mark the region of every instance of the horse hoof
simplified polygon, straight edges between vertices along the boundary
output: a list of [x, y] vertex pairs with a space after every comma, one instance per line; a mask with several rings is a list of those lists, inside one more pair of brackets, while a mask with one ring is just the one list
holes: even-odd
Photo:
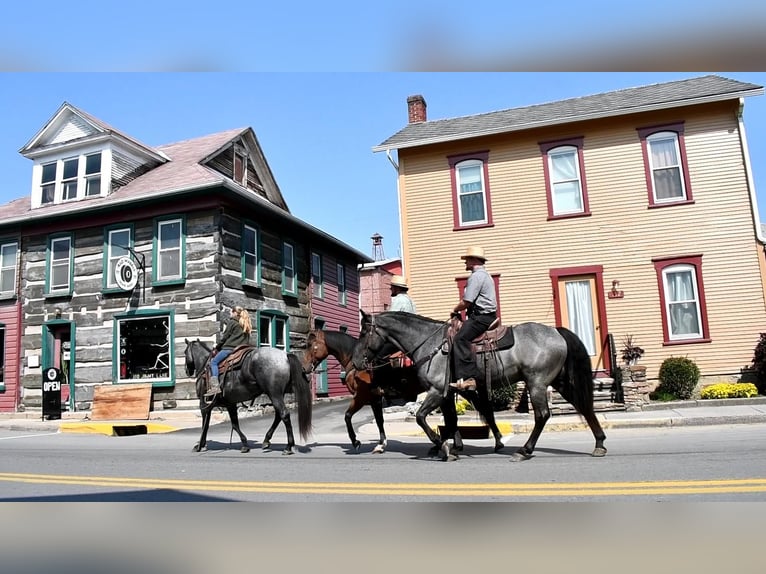
[[372, 453], [375, 454], [381, 454], [385, 452], [385, 446], [380, 444], [379, 444], [373, 449]]
[[295, 454], [294, 453], [291, 449], [286, 449], [282, 451], [282, 454], [283, 456]]
[[361, 446], [361, 442], [357, 440], [353, 442], [353, 448], [357, 454], [360, 450]]
[[449, 461], [450, 459], [451, 454], [450, 452], [450, 448], [447, 442], [444, 442], [440, 450], [442, 454], [442, 460], [445, 461]]
[[432, 458], [437, 456], [438, 455], [439, 455], [441, 449], [437, 446], [434, 446], [430, 448], [428, 452], [428, 456]]
[[509, 461], [514, 462], [518, 462], [530, 459], [532, 455], [529, 455], [523, 452], [518, 451], [512, 454]]
[[270, 442], [264, 442], [262, 446], [262, 450], [270, 450], [271, 444], [270, 446]]
[[240, 450], [241, 453], [246, 453], [250, 452], [250, 448], [249, 447], [245, 447], [243, 446]]
[[603, 457], [607, 454], [607, 449], [603, 447], [599, 447], [595, 449], [594, 450], [592, 454], [593, 457]]

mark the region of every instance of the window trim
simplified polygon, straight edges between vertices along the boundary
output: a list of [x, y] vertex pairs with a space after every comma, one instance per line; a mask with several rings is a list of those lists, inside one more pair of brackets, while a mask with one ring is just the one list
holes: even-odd
[[[649, 208], [659, 208], [672, 206], [694, 204], [694, 200], [690, 178], [685, 142], [684, 121], [675, 123], [665, 124], [636, 128], [640, 139], [645, 175]], [[671, 132], [676, 134], [682, 172], [682, 179], [685, 190], [686, 197], [675, 201], [665, 201], [659, 202], [655, 200], [653, 172], [650, 159], [648, 137], [662, 132]]]
[[[584, 145], [584, 136], [539, 142], [540, 151], [542, 155], [548, 213], [548, 220], [567, 219], [575, 217], [582, 217], [591, 215], [587, 182], [584, 161], [583, 149]], [[582, 205], [582, 211], [562, 213], [558, 214], [554, 212], [554, 204], [553, 183], [550, 170], [551, 152], [564, 147], [569, 148], [575, 148]]]
[[[174, 386], [176, 381], [175, 348], [174, 342], [175, 324], [175, 309], [137, 309], [123, 313], [116, 313], [113, 318], [112, 380], [122, 385], [145, 384], [149, 381], [153, 388]], [[124, 320], [154, 318], [167, 317], [169, 332], [168, 339], [169, 343], [168, 350], [168, 378], [156, 379], [129, 379], [121, 380], [119, 376], [120, 361], [119, 352], [120, 348], [118, 322]]]
[[[283, 240], [282, 249], [282, 295], [297, 296], [298, 287], [297, 282], [297, 274], [295, 266], [295, 248], [293, 244]], [[288, 277], [288, 269], [291, 274], [290, 277], [293, 283], [291, 290], [287, 285]], [[287, 253], [288, 249], [290, 252], [289, 259]]]
[[[681, 345], [711, 342], [702, 270], [702, 254], [684, 256], [655, 258], [652, 259], [656, 273], [663, 333], [663, 346]], [[701, 338], [681, 339], [671, 337], [668, 316], [669, 309], [665, 291], [664, 271], [673, 266], [688, 266], [693, 268], [697, 287], [697, 293], [700, 316], [700, 321], [702, 329]]]
[[[452, 196], [453, 218], [453, 231], [468, 229], [474, 229], [494, 226], [491, 204], [491, 200], [490, 183], [488, 169], [488, 162], [489, 150], [484, 150], [463, 154], [447, 156], [449, 167]], [[485, 207], [485, 222], [472, 223], [462, 223], [460, 213], [459, 192], [457, 184], [457, 168], [458, 164], [473, 160], [478, 161], [482, 163], [483, 192]]]
[[[152, 285], [156, 286], [177, 285], [185, 283], [187, 274], [186, 265], [186, 216], [181, 214], [176, 215], [171, 215], [155, 218], [153, 224], [152, 269]], [[162, 225], [171, 223], [176, 221], [180, 222], [180, 240], [179, 248], [180, 252], [179, 261], [180, 266], [179, 273], [179, 277], [173, 277], [165, 279], [159, 277], [160, 236], [159, 232]]]
[[[101, 185], [103, 182], [103, 163], [104, 159], [102, 151], [97, 151], [95, 152], [83, 154], [84, 161], [83, 176], [83, 192], [82, 196], [85, 198], [94, 197], [99, 197], [103, 195], [103, 186]], [[99, 172], [89, 173], [87, 171], [88, 159], [95, 156], [99, 156]], [[97, 177], [99, 180], [99, 194], [89, 194], [88, 191], [90, 181], [95, 180]]]
[[[320, 300], [324, 300], [324, 284], [323, 261], [322, 255], [316, 251], [311, 251], [311, 269], [312, 291], [312, 298]], [[318, 264], [318, 275], [315, 272], [314, 261], [316, 257]], [[318, 277], [318, 283], [314, 279]]]
[[[0, 300], [5, 299], [11, 299], [16, 298], [18, 290], [19, 270], [20, 250], [19, 245], [19, 241], [15, 239], [11, 240], [10, 239], [4, 240], [0, 239], [0, 257], [2, 256], [2, 250], [8, 246], [15, 245], [15, 254], [13, 266], [0, 267], [0, 275], [1, 277], [4, 270], [6, 271], [12, 268], [13, 270], [13, 289], [10, 291], [2, 291], [2, 283], [0, 280]], [[0, 258], [0, 265], [3, 262]]]
[[[45, 288], [44, 297], [49, 298], [70, 296], [72, 294], [74, 279], [73, 275], [74, 269], [74, 239], [72, 233], [57, 233], [48, 236], [47, 240], [46, 253]], [[52, 248], [54, 243], [65, 239], [69, 242], [68, 255], [68, 287], [53, 290], [51, 285], [52, 281]]]
[[[256, 314], [257, 316], [257, 345], [260, 347], [269, 346], [275, 348], [282, 349], [289, 353], [290, 349], [290, 335], [289, 322], [290, 316], [282, 311], [271, 309], [259, 309]], [[265, 345], [261, 343], [261, 319], [269, 319], [270, 328], [269, 335], [269, 345]], [[284, 344], [284, 348], [277, 345], [275, 337], [277, 331], [276, 324], [281, 321], [283, 325]]]
[[[262, 264], [261, 241], [261, 230], [257, 225], [248, 220], [242, 222], [241, 229], [241, 281], [244, 286], [261, 287], [262, 283]], [[246, 276], [246, 253], [252, 253], [255, 257], [255, 280]], [[254, 252], [248, 251], [245, 243], [246, 229], [250, 229], [254, 232], [255, 238]]]
[[[102, 284], [102, 293], [122, 293], [123, 291], [117, 286], [116, 282], [112, 285], [109, 284], [110, 269], [109, 267], [111, 247], [112, 247], [111, 236], [112, 232], [128, 231], [129, 237], [128, 248], [134, 249], [134, 228], [133, 224], [115, 224], [104, 228], [103, 263]], [[128, 256], [131, 256], [129, 249]]]
[[336, 263], [336, 281], [338, 296], [338, 304], [342, 306], [347, 306], [348, 304], [347, 282], [345, 265], [342, 263]]

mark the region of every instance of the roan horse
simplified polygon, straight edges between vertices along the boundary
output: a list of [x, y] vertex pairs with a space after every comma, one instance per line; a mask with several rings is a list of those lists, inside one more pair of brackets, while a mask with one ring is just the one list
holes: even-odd
[[345, 413], [345, 423], [353, 447], [358, 453], [362, 444], [357, 438], [352, 422], [353, 415], [366, 405], [370, 405], [379, 431], [379, 440], [372, 452], [377, 454], [384, 452], [387, 445], [387, 439], [384, 428], [383, 397], [386, 391], [398, 393], [406, 400], [415, 401], [419, 393], [425, 390], [420, 384], [414, 370], [410, 368], [394, 368], [388, 362], [376, 370], [371, 381], [364, 380], [364, 375], [358, 375], [352, 364], [353, 351], [358, 342], [357, 338], [343, 332], [317, 329], [311, 331], [307, 337], [303, 360], [304, 369], [311, 372], [330, 355], [336, 358], [346, 373], [344, 382], [353, 396]]
[[[590, 359], [584, 344], [573, 332], [563, 327], [555, 328], [531, 322], [514, 325], [515, 344], [508, 349], [496, 351], [497, 360], [477, 358], [480, 372], [487, 373], [493, 385], [524, 380], [534, 412], [535, 425], [527, 441], [512, 457], [513, 461], [531, 458], [538, 439], [550, 415], [547, 398], [547, 386], [552, 386], [585, 418], [595, 438], [596, 444], [592, 455], [598, 457], [606, 455], [605, 435], [593, 409], [593, 383]], [[374, 316], [362, 312], [362, 331], [353, 361], [356, 368], [362, 368], [378, 358], [386, 344], [392, 344], [410, 356], [417, 366], [419, 378], [429, 389], [426, 399], [416, 414], [416, 420], [437, 448], [441, 448], [445, 459], [449, 458], [448, 436], [444, 441], [426, 424], [426, 416], [442, 403], [445, 387], [450, 381], [450, 356], [442, 351], [447, 340], [447, 324], [427, 317], [399, 312], [384, 312]]]
[[234, 431], [240, 436], [242, 453], [249, 452], [247, 439], [240, 429], [237, 410], [239, 404], [250, 401], [264, 393], [268, 394], [274, 409], [274, 421], [265, 436], [262, 446], [263, 450], [269, 449], [272, 436], [280, 421], [284, 423], [288, 441], [283, 454], [293, 454], [294, 438], [290, 414], [285, 402], [285, 393], [294, 392], [298, 408], [298, 426], [301, 437], [305, 440], [311, 434], [312, 420], [312, 400], [310, 383], [304, 372], [299, 358], [293, 354], [280, 349], [269, 347], [254, 347], [244, 355], [240, 365], [234, 369], [226, 369], [221, 382], [222, 391], [209, 400], [205, 398], [208, 380], [208, 366], [211, 355], [211, 348], [201, 340], [186, 341], [185, 360], [187, 375], [196, 377], [196, 392], [199, 399], [203, 422], [200, 439], [193, 450], [197, 452], [206, 449], [206, 438], [213, 408], [219, 406], [227, 410]]

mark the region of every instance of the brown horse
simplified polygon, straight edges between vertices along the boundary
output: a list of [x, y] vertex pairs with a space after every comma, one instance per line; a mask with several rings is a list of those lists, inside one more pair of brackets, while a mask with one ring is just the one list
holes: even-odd
[[383, 399], [386, 393], [397, 394], [409, 401], [415, 401], [419, 393], [426, 390], [420, 386], [413, 368], [396, 368], [390, 365], [375, 369], [374, 378], [369, 371], [356, 372], [352, 364], [353, 352], [358, 340], [349, 334], [338, 331], [314, 330], [308, 334], [303, 361], [304, 370], [311, 372], [330, 355], [336, 358], [346, 373], [344, 382], [353, 396], [345, 413], [345, 420], [349, 437], [354, 448], [358, 452], [361, 446], [353, 427], [352, 416], [367, 404], [371, 406], [379, 432], [379, 441], [372, 453], [383, 453], [387, 445], [387, 440], [384, 428]]

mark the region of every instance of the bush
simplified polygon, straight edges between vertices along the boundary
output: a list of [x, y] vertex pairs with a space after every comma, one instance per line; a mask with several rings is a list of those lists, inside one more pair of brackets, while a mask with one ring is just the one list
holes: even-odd
[[501, 411], [509, 409], [515, 399], [515, 391], [516, 387], [515, 383], [511, 384], [505, 383], [494, 385], [492, 387], [490, 398], [490, 403], [494, 411]]
[[467, 410], [471, 410], [474, 408], [469, 401], [462, 397], [458, 397], [455, 404], [456, 410], [457, 415], [461, 415], [465, 414]]
[[766, 394], [766, 333], [761, 333], [759, 341], [755, 347], [752, 364], [756, 377], [756, 385], [757, 389], [760, 394]]
[[701, 393], [701, 399], [708, 399], [741, 398], [749, 398], [757, 395], [758, 391], [755, 385], [751, 383], [718, 383], [704, 388]]
[[684, 400], [690, 399], [699, 379], [700, 373], [698, 368], [692, 360], [685, 357], [669, 357], [663, 361], [659, 371], [659, 377], [660, 383], [655, 391], [659, 394], [665, 393], [674, 395], [677, 399]]

